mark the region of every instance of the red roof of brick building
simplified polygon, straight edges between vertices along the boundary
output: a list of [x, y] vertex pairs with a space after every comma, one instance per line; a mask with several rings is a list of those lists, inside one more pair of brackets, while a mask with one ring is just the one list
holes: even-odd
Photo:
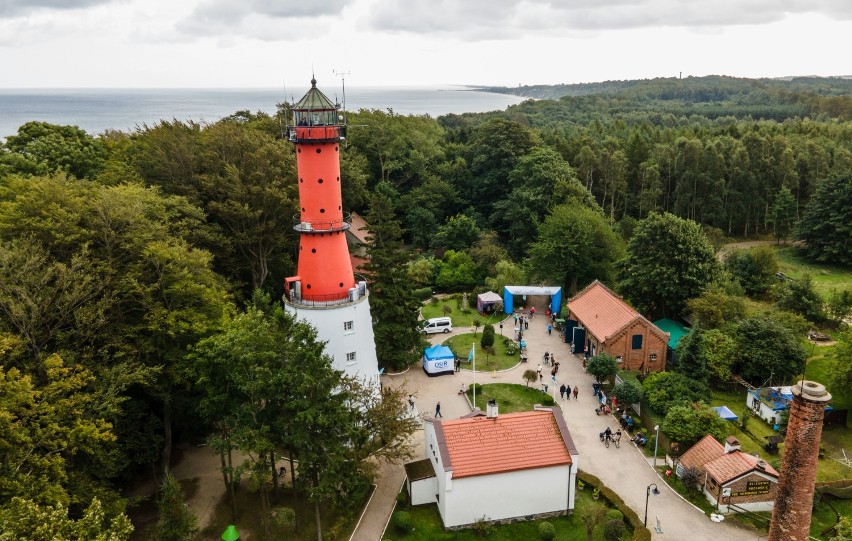
[[634, 309], [597, 279], [569, 300], [567, 304], [570, 313], [580, 321], [591, 334], [601, 342], [613, 337], [635, 320], [640, 319], [644, 320], [652, 330], [668, 343], [668, 336]]
[[349, 233], [363, 244], [368, 244], [368, 238], [367, 223], [360, 215], [355, 212], [350, 212], [350, 226]]
[[685, 468], [693, 467], [704, 469], [718, 484], [724, 484], [749, 472], [755, 470], [762, 471], [769, 475], [777, 478], [779, 475], [777, 471], [758, 457], [736, 450], [726, 453], [725, 447], [716, 440], [713, 436], [708, 434], [680, 457], [680, 462]]
[[548, 409], [506, 414], [493, 418], [478, 416], [446, 421], [432, 421], [436, 426], [436, 434], [439, 438], [439, 446], [443, 446], [446, 451], [444, 467], [453, 470], [453, 478], [459, 478], [568, 464], [572, 463], [570, 450], [576, 451], [564, 425], [565, 420]]

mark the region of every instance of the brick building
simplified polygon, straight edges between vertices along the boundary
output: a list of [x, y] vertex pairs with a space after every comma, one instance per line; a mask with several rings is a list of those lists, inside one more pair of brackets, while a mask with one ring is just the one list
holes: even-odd
[[805, 541], [809, 538], [816, 473], [825, 407], [832, 398], [824, 386], [816, 382], [805, 380], [792, 387], [792, 402], [790, 409], [779, 488], [769, 530], [768, 541]]
[[622, 369], [646, 373], [665, 370], [666, 351], [670, 336], [640, 314], [599, 281], [596, 280], [568, 301], [569, 319], [575, 320], [578, 326], [586, 330], [583, 344], [574, 344], [575, 352], [586, 351], [590, 357], [605, 351], [617, 359]]
[[778, 489], [778, 472], [759, 457], [742, 452], [738, 440], [732, 436], [728, 437], [723, 447], [713, 436], [708, 434], [680, 457], [676, 470], [678, 476], [682, 476], [687, 468], [697, 468], [701, 473], [700, 486], [707, 499], [723, 513], [730, 512], [729, 504], [751, 511], [771, 511]]

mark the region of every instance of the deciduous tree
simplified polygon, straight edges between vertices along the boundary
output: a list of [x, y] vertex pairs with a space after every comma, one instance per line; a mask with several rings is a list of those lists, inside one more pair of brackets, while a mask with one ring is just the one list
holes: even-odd
[[627, 247], [627, 256], [620, 267], [620, 288], [628, 299], [644, 313], [651, 316], [678, 316], [685, 309], [687, 300], [699, 296], [718, 275], [718, 263], [713, 249], [699, 225], [695, 222], [683, 219], [669, 213], [661, 214], [652, 213], [646, 218], [640, 221]]
[[623, 256], [623, 244], [602, 215], [588, 208], [575, 205], [559, 205], [553, 209], [539, 228], [537, 240], [530, 248], [530, 266], [535, 277], [565, 287], [570, 291], [574, 291], [595, 279], [607, 280], [613, 278], [615, 271], [615, 262]]
[[745, 319], [739, 324], [736, 336], [737, 346], [735, 371], [744, 379], [754, 385], [761, 386], [771, 379], [776, 385], [788, 382], [796, 375], [802, 373], [807, 355], [799, 337], [777, 321], [764, 315]]

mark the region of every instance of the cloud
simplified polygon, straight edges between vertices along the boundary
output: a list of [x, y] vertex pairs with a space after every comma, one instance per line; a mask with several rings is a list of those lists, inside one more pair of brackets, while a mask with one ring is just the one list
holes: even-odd
[[0, 0], [0, 18], [13, 17], [25, 15], [40, 10], [64, 10], [85, 8], [99, 5], [112, 3], [115, 0]]
[[550, 35], [572, 31], [590, 31], [661, 27], [683, 27], [704, 29], [732, 25], [758, 25], [776, 22], [793, 13], [819, 13], [833, 19], [852, 19], [852, 2], [847, 0], [549, 0], [469, 0], [462, 2], [454, 0], [377, 0], [362, 24], [374, 30], [423, 34], [442, 34], [469, 40], [492, 39], [510, 39], [519, 34], [537, 33]]
[[[272, 19], [269, 23], [275, 24], [276, 20], [313, 19], [333, 15], [338, 15], [351, 0], [248, 0], [244, 1], [234, 0], [203, 0], [195, 9], [189, 17], [177, 23], [176, 27], [180, 31], [195, 35], [219, 35], [223, 33], [252, 35], [251, 28], [246, 23], [251, 22], [268, 26], [260, 21]], [[278, 39], [284, 37], [280, 34]]]

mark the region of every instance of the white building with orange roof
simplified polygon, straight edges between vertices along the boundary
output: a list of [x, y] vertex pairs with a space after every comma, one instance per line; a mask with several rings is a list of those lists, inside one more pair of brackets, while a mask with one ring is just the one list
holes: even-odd
[[518, 518], [533, 519], [573, 513], [579, 455], [562, 416], [551, 408], [537, 407], [532, 411], [497, 415], [497, 405], [489, 405], [488, 415], [478, 411], [456, 420], [427, 419], [424, 426], [426, 459], [407, 465], [409, 494], [413, 505], [436, 502], [445, 528], [450, 529], [469, 525], [481, 519], [496, 523]]

